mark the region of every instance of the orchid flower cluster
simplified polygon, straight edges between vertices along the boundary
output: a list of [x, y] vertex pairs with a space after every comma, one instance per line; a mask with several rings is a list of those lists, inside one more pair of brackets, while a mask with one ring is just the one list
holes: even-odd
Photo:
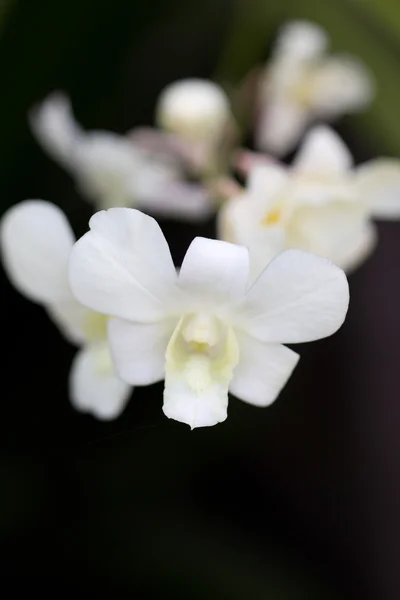
[[[115, 419], [124, 409], [134, 386], [145, 386], [165, 379], [163, 411], [166, 416], [194, 427], [215, 425], [227, 419], [228, 393], [254, 406], [268, 406], [277, 398], [299, 360], [298, 354], [285, 345], [326, 338], [339, 328], [346, 317], [349, 295], [346, 274], [362, 263], [378, 241], [373, 219], [400, 219], [400, 159], [380, 158], [356, 167], [344, 142], [325, 122], [366, 107], [375, 93], [372, 78], [365, 66], [349, 55], [329, 55], [327, 34], [318, 26], [307, 22], [292, 22], [281, 29], [270, 62], [260, 71], [253, 109], [254, 152], [239, 146], [244, 136], [226, 92], [216, 83], [204, 80], [185, 80], [172, 83], [161, 93], [156, 110], [156, 127], [139, 127], [122, 135], [105, 131], [85, 131], [76, 121], [68, 97], [57, 91], [29, 113], [32, 130], [40, 145], [72, 176], [80, 193], [99, 210], [90, 219], [88, 232], [76, 243], [69, 223], [59, 207], [42, 200], [27, 200], [13, 207], [3, 216], [0, 237], [4, 266], [13, 285], [29, 299], [43, 306], [68, 340], [80, 348], [72, 364], [69, 383], [73, 406], [100, 419]], [[154, 216], [202, 222], [216, 215], [218, 239], [194, 238], [179, 269], [175, 266], [166, 240]], [[279, 160], [301, 142], [290, 166]]]

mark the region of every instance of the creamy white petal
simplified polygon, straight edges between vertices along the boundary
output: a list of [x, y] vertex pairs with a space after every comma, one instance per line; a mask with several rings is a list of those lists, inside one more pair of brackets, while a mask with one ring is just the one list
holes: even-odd
[[293, 202], [299, 206], [304, 205], [320, 206], [339, 201], [346, 201], [354, 204], [358, 202], [357, 191], [353, 182], [352, 175], [353, 159], [347, 147], [335, 131], [326, 126], [316, 126], [307, 134], [294, 160], [293, 164], [290, 195]]
[[287, 247], [308, 251], [328, 258], [338, 266], [346, 270], [360, 261], [367, 256], [368, 251], [372, 250], [374, 238], [373, 231], [368, 219], [368, 214], [360, 202], [334, 201], [316, 206], [303, 206], [297, 209], [295, 214], [286, 230], [286, 243]]
[[83, 330], [85, 334], [85, 338], [88, 344], [94, 344], [99, 342], [103, 342], [107, 337], [107, 331], [109, 318], [108, 315], [102, 314], [94, 311], [87, 309], [83, 316]]
[[71, 293], [71, 298], [58, 302], [56, 302], [46, 306], [46, 309], [50, 317], [57, 325], [66, 339], [71, 343], [76, 345], [80, 345], [85, 342], [87, 338], [85, 332], [85, 317], [89, 311], [86, 307], [77, 302]]
[[[188, 162], [183, 154], [183, 143], [176, 142], [175, 147], [171, 142], [171, 152], [168, 154], [141, 149], [142, 163], [141, 167], [131, 180], [131, 188], [136, 199], [137, 206], [147, 212], [166, 217], [178, 218], [184, 220], [200, 221], [205, 219], [215, 212], [215, 202], [206, 186], [195, 183], [186, 182], [182, 163]], [[162, 132], [158, 132], [161, 137]]]
[[218, 237], [226, 241], [247, 247], [250, 254], [250, 282], [254, 280], [274, 257], [285, 249], [286, 237], [285, 228], [281, 225], [266, 227], [262, 223], [269, 206], [268, 202], [264, 203], [267, 209], [263, 209], [260, 202], [258, 207], [247, 194], [227, 201], [219, 211], [217, 223], [218, 227]]
[[85, 134], [75, 151], [75, 172], [80, 190], [100, 208], [109, 208], [117, 206], [133, 206], [137, 200], [137, 193], [133, 184], [141, 175], [143, 160], [139, 153], [133, 147], [129, 140], [120, 135], [105, 131], [95, 131]]
[[374, 224], [369, 222], [365, 222], [363, 227], [358, 232], [353, 241], [353, 244], [348, 246], [342, 256], [339, 257], [339, 262], [337, 264], [343, 268], [348, 274], [365, 261], [374, 250], [377, 244], [378, 239], [377, 230]]
[[246, 246], [251, 251], [252, 246], [259, 246], [272, 229], [276, 229], [283, 224], [276, 222], [277, 227], [267, 227], [265, 224], [265, 219], [274, 207], [277, 200], [277, 196], [253, 196], [246, 193], [228, 200], [222, 207], [219, 212], [217, 221], [219, 238], [232, 243]]
[[164, 397], [163, 412], [167, 417], [189, 425], [192, 429], [200, 427], [212, 426], [222, 422], [227, 419], [228, 395], [227, 387], [222, 386], [217, 382], [212, 383], [207, 389], [200, 393], [194, 392], [188, 385], [184, 378], [176, 377], [167, 377]]
[[258, 231], [254, 232], [253, 238], [249, 244], [250, 260], [250, 284], [252, 285], [270, 262], [279, 254], [286, 249], [287, 235], [284, 227], [272, 227], [270, 228], [265, 228], [264, 231]]
[[72, 365], [69, 379], [71, 403], [78, 410], [85, 413], [89, 413], [101, 420], [111, 420], [117, 418], [123, 411], [130, 397], [132, 388], [115, 375], [110, 354], [106, 343], [85, 347], [77, 352]]
[[210, 212], [210, 200], [200, 186], [185, 185], [182, 179], [183, 175], [177, 161], [173, 156], [157, 155], [139, 148], [126, 137], [101, 131], [89, 133], [81, 144], [77, 153], [77, 167], [81, 190], [100, 207], [105, 209], [115, 207], [139, 207], [162, 215], [197, 217], [200, 213]]
[[49, 315], [56, 323], [65, 337], [72, 343], [77, 345], [86, 344], [92, 344], [105, 341], [107, 334], [107, 326], [108, 316], [91, 310], [79, 303], [71, 294], [71, 299], [45, 306]]
[[369, 210], [373, 217], [384, 219], [392, 219], [396, 220], [400, 218], [400, 159], [380, 158], [365, 163], [356, 169], [355, 178], [357, 188], [361, 201]]
[[[252, 231], [253, 227], [253, 221], [249, 207], [249, 200], [248, 195], [244, 194], [226, 201], [221, 207], [217, 214], [217, 238], [233, 244], [246, 245], [242, 240], [246, 240], [248, 236], [247, 233]], [[241, 235], [244, 229], [246, 234]], [[244, 221], [240, 222], [243, 216]], [[241, 223], [244, 227], [239, 227]]]
[[176, 160], [179, 165], [190, 171], [198, 169], [201, 158], [199, 155], [204, 147], [204, 143], [196, 143], [192, 140], [184, 139], [175, 134], [148, 127], [141, 127], [131, 130], [127, 135], [135, 148], [148, 153], [155, 158], [163, 160], [167, 157]]
[[62, 92], [55, 92], [48, 97], [45, 101], [32, 110], [30, 117], [31, 128], [37, 139], [48, 153], [67, 168], [73, 168], [75, 161], [74, 153], [83, 133], [78, 123], [75, 121], [69, 99]]
[[322, 118], [334, 118], [343, 113], [356, 111], [365, 107], [372, 99], [374, 95], [374, 87], [371, 74], [362, 62], [350, 56], [342, 55], [337, 55], [324, 59], [316, 69], [310, 82], [310, 101], [314, 114]]
[[353, 181], [350, 171], [348, 176], [340, 178], [319, 177], [300, 177], [294, 176], [292, 180], [289, 192], [289, 196], [292, 202], [292, 206], [303, 207], [310, 207], [318, 209], [321, 207], [327, 207], [338, 202], [349, 205], [350, 208], [359, 204], [359, 200], [356, 187], [353, 185]]
[[287, 167], [277, 163], [269, 164], [257, 164], [250, 170], [247, 182], [247, 188], [250, 199], [254, 202], [262, 203], [264, 209], [268, 209], [268, 203], [274, 201], [277, 194], [281, 193], [289, 179], [289, 173]]
[[202, 221], [208, 218], [215, 210], [215, 204], [206, 188], [200, 185], [187, 183], [183, 181], [170, 181], [161, 186], [150, 194], [143, 195], [138, 198], [138, 203], [147, 212], [166, 217], [175, 217], [183, 220], [198, 221]]
[[178, 320], [167, 320], [155, 323], [145, 324], [129, 322], [121, 319], [110, 319], [108, 327], [110, 348], [118, 374], [124, 380], [134, 385], [148, 385], [164, 379], [165, 365], [165, 351]]
[[288, 23], [280, 29], [275, 52], [280, 54], [284, 54], [292, 56], [294, 60], [311, 60], [319, 57], [324, 51], [328, 44], [328, 40], [327, 35], [323, 28], [312, 22], [300, 20], [296, 20]]
[[299, 359], [299, 355], [283, 345], [262, 343], [242, 332], [236, 333], [240, 350], [240, 358], [239, 363], [235, 369], [233, 379], [230, 385], [230, 392], [245, 402], [258, 406], [267, 406], [273, 403], [291, 375]]
[[274, 99], [270, 98], [266, 105], [263, 107], [259, 118], [255, 128], [255, 144], [258, 149], [266, 152], [270, 152], [274, 155], [279, 157], [284, 155], [293, 149], [309, 123], [310, 119], [309, 111], [300, 103], [288, 98], [286, 94], [280, 94]]
[[272, 260], [247, 293], [243, 306], [242, 328], [255, 338], [270, 343], [296, 343], [316, 340], [333, 334], [342, 324], [346, 315], [349, 299], [348, 283], [344, 272], [328, 260], [318, 256], [297, 250], [287, 250]]
[[316, 126], [307, 134], [298, 152], [294, 161], [294, 171], [297, 173], [314, 175], [315, 176], [334, 176], [341, 175], [350, 170], [353, 164], [353, 160], [347, 147], [336, 132], [330, 128], [325, 126]]
[[70, 283], [75, 296], [83, 304], [102, 313], [134, 321], [148, 322], [163, 318], [168, 311], [173, 309], [177, 291], [176, 287], [177, 275], [166, 240], [157, 222], [152, 218], [134, 209], [122, 208], [116, 208], [96, 213], [89, 222], [90, 230], [74, 246], [70, 261]]
[[5, 269], [13, 285], [23, 294], [32, 300], [41, 303], [51, 303], [71, 298], [71, 294], [68, 281], [68, 261], [74, 242], [74, 235], [64, 214], [56, 205], [40, 200], [27, 200], [16, 205], [9, 209], [2, 218], [0, 234], [2, 255]]
[[187, 251], [179, 273], [179, 284], [181, 288], [187, 291], [201, 303], [230, 302], [244, 295], [248, 283], [249, 273], [249, 254], [246, 248], [222, 241], [197, 237], [193, 241]]
[[138, 201], [145, 201], [148, 199], [152, 199], [159, 194], [162, 194], [165, 187], [178, 182], [183, 178], [182, 170], [176, 158], [170, 155], [158, 156], [148, 152], [136, 150], [138, 159], [139, 159], [137, 171], [131, 174], [131, 186], [134, 191]]

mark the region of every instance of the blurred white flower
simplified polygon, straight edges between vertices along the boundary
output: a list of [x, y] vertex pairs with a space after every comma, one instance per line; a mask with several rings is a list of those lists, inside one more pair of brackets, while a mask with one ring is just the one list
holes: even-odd
[[278, 38], [272, 58], [261, 78], [261, 87], [258, 102], [258, 113], [255, 134], [257, 147], [262, 150], [280, 156], [292, 150], [309, 124], [314, 120], [319, 119], [329, 121], [343, 114], [361, 110], [371, 101], [374, 94], [372, 78], [364, 65], [354, 57], [343, 54], [326, 55], [328, 39], [324, 30], [315, 24], [304, 21], [295, 21], [284, 26]]
[[70, 281], [72, 289], [79, 301], [91, 308], [115, 317], [109, 322], [109, 340], [118, 373], [126, 381], [134, 385], [147, 385], [165, 378], [163, 410], [167, 417], [189, 424], [191, 428], [215, 425], [227, 418], [228, 390], [244, 401], [257, 406], [267, 406], [273, 402], [288, 379], [298, 360], [298, 355], [282, 344], [315, 340], [333, 334], [344, 321], [348, 305], [348, 286], [345, 274], [328, 260], [300, 251], [287, 251], [272, 261], [253, 285], [249, 287], [249, 254], [246, 248], [215, 240], [196, 238], [190, 245], [178, 275], [174, 266], [167, 243], [156, 221], [134, 209], [115, 208], [95, 214], [90, 221], [90, 230], [75, 244], [70, 261]]
[[27, 200], [9, 209], [2, 218], [0, 236], [3, 263], [9, 278], [18, 291], [31, 300], [43, 306], [70, 343], [81, 347], [74, 359], [69, 378], [71, 402], [77, 410], [91, 413], [99, 419], [106, 420], [115, 418], [123, 411], [131, 393], [131, 387], [116, 376], [107, 342], [107, 316], [87, 309], [76, 301], [71, 292], [68, 280], [68, 261], [74, 242], [74, 235], [64, 214], [56, 205], [40, 200]]
[[371, 218], [400, 219], [400, 161], [393, 159], [376, 159], [354, 168], [351, 155], [339, 136], [325, 125], [313, 128], [306, 137], [291, 167], [272, 162], [263, 164], [256, 162], [250, 172], [247, 191], [227, 201], [219, 215], [219, 235], [222, 239], [247, 246], [250, 251], [255, 273], [259, 273], [265, 264], [281, 251], [288, 248], [297, 248], [324, 256], [345, 270], [353, 269], [363, 261], [372, 250], [376, 241], [376, 231]]
[[69, 99], [61, 93], [54, 93], [32, 111], [30, 120], [33, 132], [45, 150], [67, 170], [75, 180], [80, 191], [99, 208], [106, 208], [114, 206], [137, 206], [146, 211], [160, 215], [194, 220], [203, 219], [209, 215], [212, 207], [208, 193], [200, 186], [183, 182], [182, 172], [174, 158], [165, 154], [161, 156], [147, 152], [133, 142], [131, 138], [107, 131], [84, 131], [75, 120]]

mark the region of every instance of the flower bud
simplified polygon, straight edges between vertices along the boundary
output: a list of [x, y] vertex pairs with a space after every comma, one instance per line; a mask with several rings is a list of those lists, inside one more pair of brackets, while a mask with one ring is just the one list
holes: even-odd
[[166, 87], [160, 96], [157, 109], [157, 121], [159, 126], [165, 130], [190, 140], [201, 141], [217, 137], [221, 135], [230, 117], [230, 109], [228, 100], [223, 90], [216, 84], [206, 80], [196, 79], [189, 79], [176, 82]]

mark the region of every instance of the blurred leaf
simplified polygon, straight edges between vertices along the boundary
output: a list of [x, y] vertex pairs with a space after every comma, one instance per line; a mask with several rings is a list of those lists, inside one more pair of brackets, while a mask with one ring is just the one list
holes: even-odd
[[375, 0], [346, 0], [347, 4], [357, 10], [361, 10], [374, 26], [374, 27], [382, 29], [382, 34], [386, 38], [391, 35], [392, 39], [391, 41], [398, 45], [400, 52], [400, 6], [397, 0], [379, 0], [379, 3]]
[[15, 0], [0, 0], [0, 36], [7, 21], [11, 8], [16, 4]]

